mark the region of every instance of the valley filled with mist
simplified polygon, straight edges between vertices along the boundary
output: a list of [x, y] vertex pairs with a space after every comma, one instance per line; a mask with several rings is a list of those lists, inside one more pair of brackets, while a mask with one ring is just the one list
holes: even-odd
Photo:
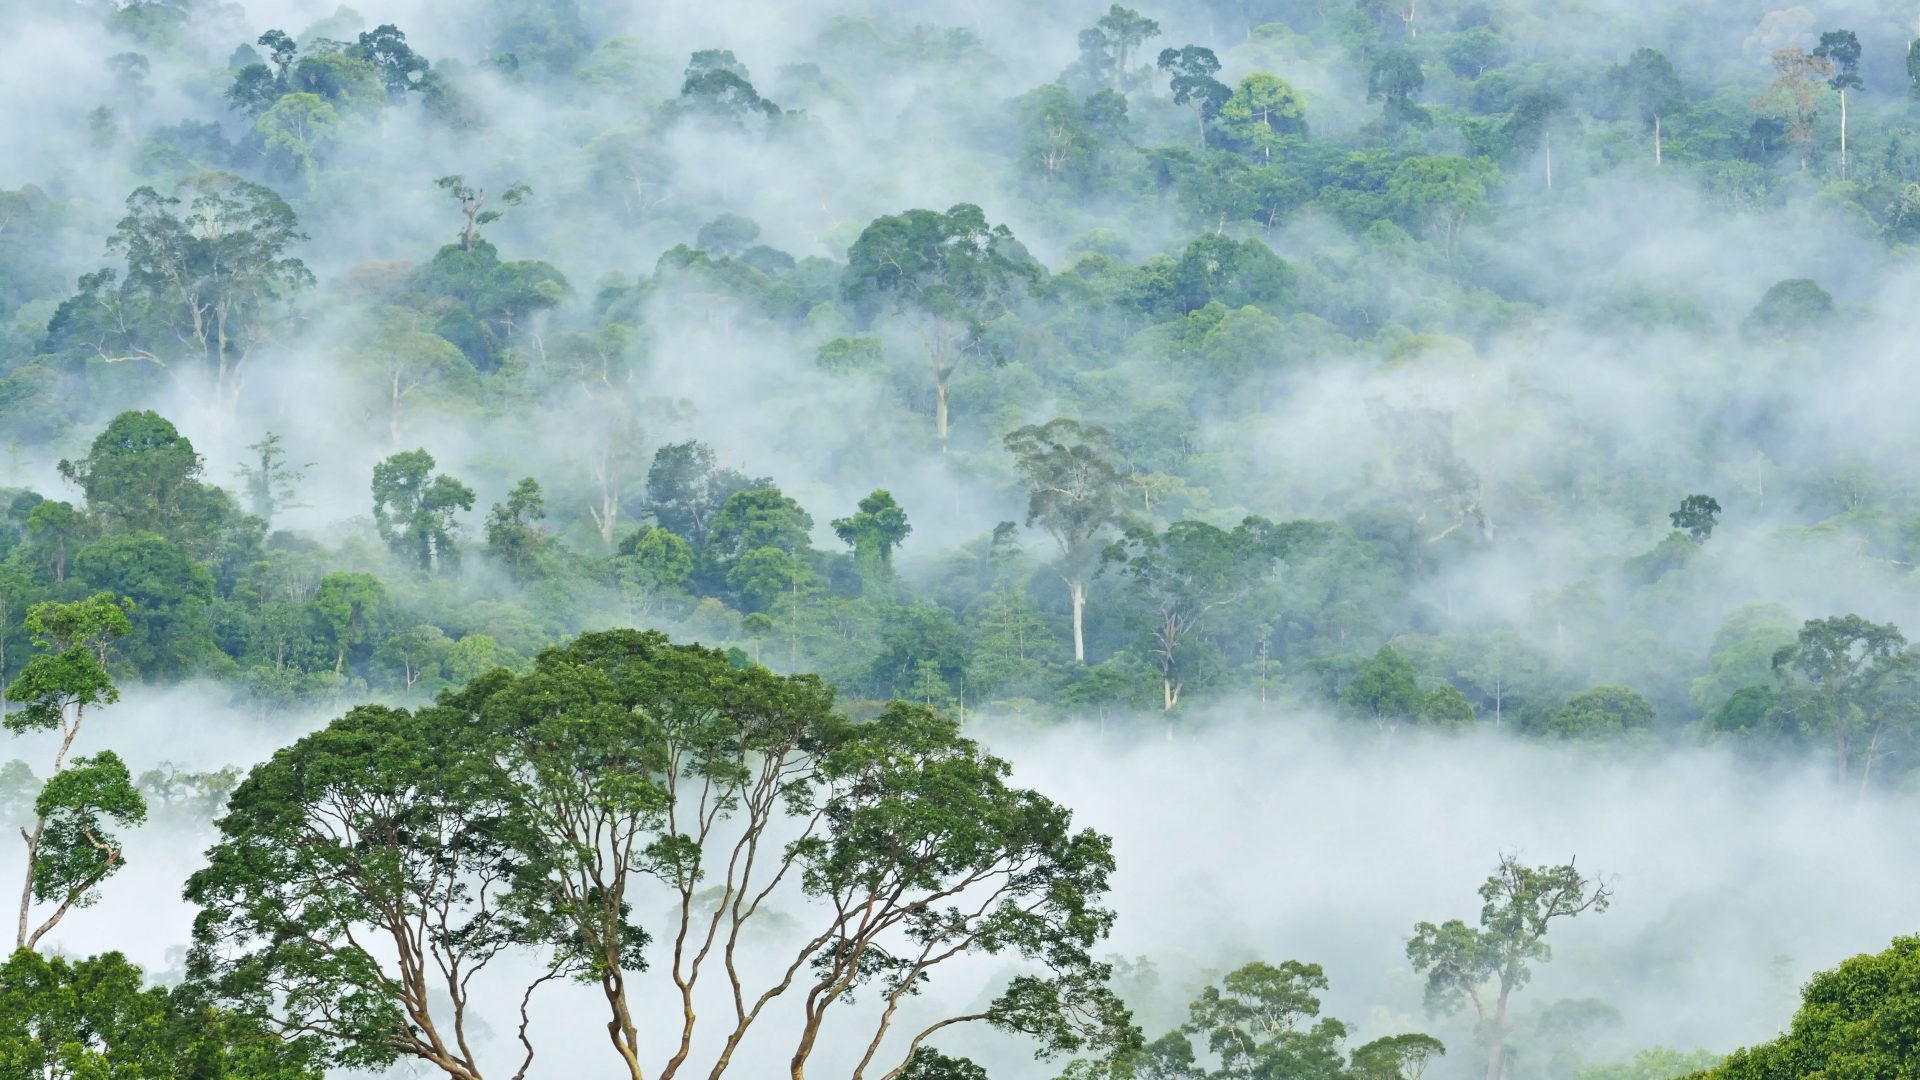
[[1632, 1080], [1914, 1076], [1920, 1069], [1920, 653], [1903, 634], [1920, 627], [1920, 6], [1909, 0], [1775, 7], [1708, 0], [1156, 0], [1152, 3], [587, 0], [0, 0], [0, 515], [0, 865], [20, 877], [16, 949], [0, 969], [0, 1077], [887, 1080]]

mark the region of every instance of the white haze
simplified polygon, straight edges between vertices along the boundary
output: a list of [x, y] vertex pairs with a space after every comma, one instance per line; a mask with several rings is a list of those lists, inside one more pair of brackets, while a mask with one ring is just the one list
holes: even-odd
[[[1322, 962], [1332, 983], [1326, 1007], [1368, 1037], [1404, 1030], [1444, 1031], [1455, 1052], [1433, 1075], [1474, 1072], [1461, 1029], [1427, 1020], [1400, 949], [1415, 920], [1474, 916], [1474, 888], [1503, 850], [1602, 872], [1619, 892], [1613, 911], [1556, 930], [1557, 957], [1519, 1000], [1600, 997], [1624, 1016], [1597, 1053], [1655, 1044], [1731, 1049], [1782, 1027], [1807, 973], [1915, 928], [1920, 871], [1911, 856], [1912, 799], [1840, 800], [1817, 775], [1755, 773], [1705, 749], [1614, 756], [1518, 742], [1492, 732], [1449, 741], [1338, 732], [1302, 713], [1244, 706], [1164, 738], [1153, 724], [986, 733], [1030, 783], [1118, 841], [1116, 954], [1151, 958], [1162, 990], [1139, 1005], [1156, 1034], [1207, 976], [1254, 957]], [[1665, 647], [1699, 655], [1726, 611], [1753, 600], [1782, 600], [1801, 618], [1851, 611], [1920, 628], [1920, 597], [1906, 578], [1840, 545], [1778, 535], [1822, 516], [1787, 498], [1744, 494], [1755, 449], [1692, 445], [1699, 404], [1755, 385], [1783, 392], [1784, 480], [1858, 460], [1897, 476], [1910, 473], [1920, 382], [1911, 361], [1920, 279], [1911, 265], [1887, 266], [1860, 224], [1834, 210], [1740, 212], [1710, 205], [1670, 177], [1563, 160], [1558, 198], [1529, 209], [1524, 228], [1466, 241], [1469, 253], [1546, 304], [1573, 310], [1625, 283], [1687, 295], [1719, 324], [1709, 341], [1650, 335], [1630, 350], [1551, 315], [1482, 345], [1470, 366], [1428, 373], [1362, 356], [1318, 355], [1284, 373], [1285, 396], [1266, 414], [1206, 426], [1201, 438], [1260, 479], [1221, 496], [1214, 513], [1338, 514], [1392, 441], [1369, 420], [1369, 401], [1452, 407], [1460, 453], [1483, 478], [1502, 540], [1420, 597], [1464, 626], [1508, 616], [1659, 541], [1674, 496], [1711, 489], [1730, 509], [1675, 618], [1660, 627]], [[979, 133], [937, 123], [948, 93], [1007, 100], [1054, 76], [1072, 57], [1073, 34], [1106, 5], [957, 1], [915, 5], [903, 21], [974, 27], [1004, 64], [989, 86], [899, 80], [855, 105], [815, 109], [804, 143], [772, 147], [688, 134], [668, 146], [680, 200], [654, 214], [582, 223], [563, 212], [588, 161], [578, 133], [632, 120], [653, 104], [605, 97], [556, 106], [482, 75], [471, 88], [495, 124], [484, 141], [430, 131], [410, 112], [350, 144], [299, 203], [311, 240], [300, 252], [326, 283], [363, 260], [427, 260], [458, 223], [431, 179], [456, 171], [493, 186], [528, 178], [536, 198], [489, 231], [505, 258], [546, 258], [567, 274], [582, 306], [602, 273], [649, 274], [659, 253], [725, 210], [749, 215], [794, 256], [842, 256], [851, 230], [880, 212], [976, 201], [1057, 269], [1073, 236], [1095, 226], [1127, 229], [1137, 259], [1191, 234], [1173, 220], [1043, 216], [1008, 197], [1005, 161], [979, 149]], [[926, 559], [1020, 511], [1000, 463], [932, 448], [926, 416], [815, 370], [804, 342], [715, 327], [699, 313], [660, 304], [648, 312], [644, 393], [672, 403], [644, 427], [645, 446], [698, 436], [742, 472], [772, 476], [824, 523], [875, 486], [892, 487], [915, 520], [903, 560]], [[424, 445], [489, 500], [527, 470], [551, 486], [581, 472], [558, 402], [487, 428], [423, 404], [409, 416], [401, 448], [356, 403], [337, 362], [348, 328], [322, 321], [312, 338], [255, 373], [245, 416], [222, 422], [184, 385], [152, 402], [196, 442], [220, 483], [265, 429], [285, 433], [296, 463], [313, 460], [293, 526], [338, 535], [367, 513], [370, 465], [395, 449]], [[0, 132], [0, 187], [37, 182], [73, 201], [71, 272], [107, 264], [100, 245], [133, 181], [124, 161], [87, 165], [84, 116], [107, 95], [106, 48], [88, 30], [10, 4], [21, 20], [0, 44], [0, 97], [20, 105]], [[1639, 43], [1668, 49], [1691, 84], [1765, 68], [1742, 39], [1764, 12], [1714, 4], [1705, 23], [1644, 0], [1563, 6], [1543, 0], [1524, 16], [1523, 52], [1612, 64]], [[90, 724], [81, 749], [113, 746], [138, 770], [163, 761], [202, 768], [256, 761], [326, 717], [239, 714], [209, 688], [139, 689]], [[174, 970], [193, 915], [178, 891], [212, 832], [168, 822], [133, 840], [130, 867], [52, 937], [67, 952], [117, 948], [157, 973]], [[827, 14], [899, 6], [766, 3], [583, 5], [672, 66], [696, 48], [734, 48], [764, 90], [806, 53]], [[1737, 322], [1773, 281], [1804, 275], [1829, 288], [1859, 327], [1824, 355], [1765, 358], [1731, 342]], [[396, 21], [425, 56], [474, 63], [484, 44], [459, 3], [355, 4], [367, 25]], [[591, 1010], [563, 991], [541, 999], [542, 1075], [596, 1075], [604, 1052]], [[297, 33], [334, 10], [330, 2], [248, 3], [206, 36], [214, 58], [271, 26]], [[1537, 497], [1563, 474], [1591, 484], [1621, 476], [1650, 493], [1638, 520]], [[1365, 113], [1339, 75], [1304, 75], [1316, 132], [1341, 131]], [[154, 97], [127, 123], [154, 126], [205, 112], [176, 73], [156, 62]], [[1356, 246], [1310, 218], [1268, 238], [1299, 265]], [[1819, 19], [1907, 32], [1911, 4], [1823, 7]], [[1167, 23], [1161, 43], [1212, 42], [1238, 75], [1240, 28]], [[1, 479], [70, 499], [47, 460], [9, 464]], [[973, 437], [990, 418], [956, 413], [957, 439]], [[555, 502], [555, 525], [577, 524], [581, 509]], [[1140, 116], [1165, 116], [1166, 105], [1140, 94]], [[1531, 191], [1539, 177], [1515, 170], [1511, 192]], [[1048, 420], [1052, 403], [1034, 400], [1024, 420]], [[1007, 1077], [1052, 1075], [996, 1060]], [[1433, 298], [1394, 296], [1401, 311]]]

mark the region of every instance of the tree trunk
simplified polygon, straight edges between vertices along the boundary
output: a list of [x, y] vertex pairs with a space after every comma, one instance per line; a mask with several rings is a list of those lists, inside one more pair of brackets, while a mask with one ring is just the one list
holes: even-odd
[[1084, 613], [1086, 601], [1086, 585], [1081, 579], [1068, 579], [1068, 583], [1072, 604], [1074, 652], [1076, 664], [1085, 665], [1084, 630]]
[[19, 913], [16, 948], [26, 948], [28, 933], [28, 924], [32, 900], [32, 886], [37, 858], [38, 845], [44, 830], [45, 820], [41, 819], [36, 822], [34, 830], [30, 836], [22, 829], [22, 836], [27, 846], [26, 875], [23, 883]]
[[948, 377], [943, 374], [936, 374], [936, 437], [944, 453], [948, 440], [949, 426]]
[[1659, 114], [1654, 115], [1654, 153], [1656, 167], [1660, 167], [1662, 163], [1662, 139], [1661, 118]]
[[1841, 89], [1840, 94], [1841, 120], [1840, 127], [1840, 172], [1842, 180], [1846, 180], [1848, 163], [1847, 134], [1847, 98], [1845, 89]]

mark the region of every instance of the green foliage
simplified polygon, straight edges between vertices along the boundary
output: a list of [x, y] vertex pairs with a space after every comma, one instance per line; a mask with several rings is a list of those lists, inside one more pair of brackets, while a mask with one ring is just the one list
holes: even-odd
[[169, 1080], [187, 1075], [200, 1080], [319, 1080], [322, 1074], [296, 1050], [231, 1014], [207, 1008], [187, 990], [145, 985], [142, 972], [115, 951], [77, 960], [19, 950], [0, 969], [0, 1072], [17, 1077], [111, 1077], [129, 1080]]
[[1835, 307], [1832, 297], [1815, 282], [1805, 279], [1792, 279], [1779, 282], [1770, 287], [1742, 324], [1743, 333], [1756, 340], [1792, 339], [1819, 330], [1835, 317]]
[[[832, 692], [811, 676], [785, 676], [647, 631], [590, 633], [540, 656], [525, 675], [492, 670], [417, 711], [363, 705], [257, 767], [234, 793], [207, 866], [189, 881], [188, 898], [202, 905], [190, 970], [235, 1013], [287, 1034], [300, 1049], [337, 1068], [381, 1068], [411, 1057], [450, 1072], [478, 1068], [466, 1049], [438, 1037], [469, 1020], [469, 982], [427, 992], [427, 973], [454, 966], [475, 976], [509, 954], [534, 957], [521, 999], [555, 975], [591, 983], [604, 1001], [616, 1051], [631, 1056], [639, 1036], [628, 994], [647, 970], [641, 951], [652, 936], [633, 915], [668, 905], [679, 912], [674, 940], [711, 933], [729, 957], [768, 897], [790, 912], [863, 910], [858, 926], [835, 918], [797, 949], [789, 975], [768, 985], [764, 1001], [803, 996], [801, 1063], [831, 1006], [856, 988], [891, 1005], [921, 990], [949, 958], [979, 953], [1018, 957], [1025, 965], [973, 1019], [1033, 1038], [1041, 1056], [1123, 1050], [1135, 1040], [1127, 1013], [1105, 985], [1110, 969], [1091, 955], [1114, 918], [1101, 903], [1114, 865], [1108, 838], [1073, 826], [1067, 810], [1007, 781], [1010, 770], [929, 709], [897, 703], [857, 725], [832, 712]], [[710, 955], [704, 948], [651, 979], [694, 980]], [[1003, 901], [960, 910], [940, 902], [984, 888]], [[737, 1040], [754, 1019], [718, 1022]], [[914, 1068], [962, 1068], [956, 1061], [928, 1057]], [[761, 853], [742, 862], [735, 836]]]
[[1598, 686], [1575, 695], [1559, 708], [1538, 721], [1535, 729], [1541, 734], [1564, 739], [1601, 739], [1650, 732], [1655, 724], [1656, 716], [1653, 706], [1641, 695], [1630, 688], [1618, 686]]
[[455, 513], [473, 508], [474, 495], [470, 488], [449, 476], [434, 473], [435, 459], [423, 449], [398, 453], [375, 465], [372, 478], [373, 512], [378, 533], [395, 554], [414, 563], [420, 571], [444, 570], [459, 565]]
[[878, 489], [860, 501], [856, 515], [830, 522], [836, 535], [854, 549], [855, 560], [866, 588], [884, 592], [892, 583], [892, 552], [912, 531], [904, 511], [886, 489]]
[[1787, 1032], [1774, 1042], [1734, 1052], [1721, 1066], [1696, 1074], [1707, 1080], [1783, 1080], [1790, 1077], [1905, 1077], [1913, 1074], [1915, 1011], [1920, 1004], [1920, 938], [1899, 937], [1883, 952], [1853, 957], [1832, 970], [1817, 974], [1804, 988], [1801, 1006]]
[[1573, 918], [1588, 911], [1605, 912], [1612, 898], [1611, 890], [1582, 876], [1572, 863], [1526, 867], [1515, 856], [1502, 855], [1498, 869], [1477, 890], [1483, 902], [1477, 929], [1456, 918], [1441, 924], [1417, 923], [1405, 951], [1415, 970], [1425, 978], [1424, 1001], [1430, 1014], [1449, 1015], [1471, 1006], [1481, 1040], [1488, 1053], [1488, 1074], [1499, 1076], [1507, 1038], [1511, 1033], [1509, 998], [1531, 980], [1533, 966], [1552, 959], [1545, 937], [1554, 921]]
[[1384, 645], [1367, 664], [1360, 668], [1341, 695], [1342, 702], [1350, 708], [1383, 722], [1410, 718], [1421, 712], [1425, 700], [1418, 689], [1416, 673], [1410, 664], [1389, 645]]

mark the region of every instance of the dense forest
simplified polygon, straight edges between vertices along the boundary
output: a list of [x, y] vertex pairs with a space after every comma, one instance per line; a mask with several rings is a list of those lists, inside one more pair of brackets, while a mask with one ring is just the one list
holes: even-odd
[[1157, 0], [1134, 7], [951, 0], [635, 5], [612, 1], [0, 0], [12, 30], [0, 51], [0, 561], [0, 808], [22, 841], [17, 951], [0, 971], [0, 1076], [141, 1078], [850, 1076], [853, 1080], [1301, 1080], [1905, 1077], [1920, 1067], [1920, 957], [1905, 843], [1920, 793], [1920, 521], [1913, 350], [1920, 304], [1920, 10], [1906, 0], [1777, 7], [1691, 0]]

